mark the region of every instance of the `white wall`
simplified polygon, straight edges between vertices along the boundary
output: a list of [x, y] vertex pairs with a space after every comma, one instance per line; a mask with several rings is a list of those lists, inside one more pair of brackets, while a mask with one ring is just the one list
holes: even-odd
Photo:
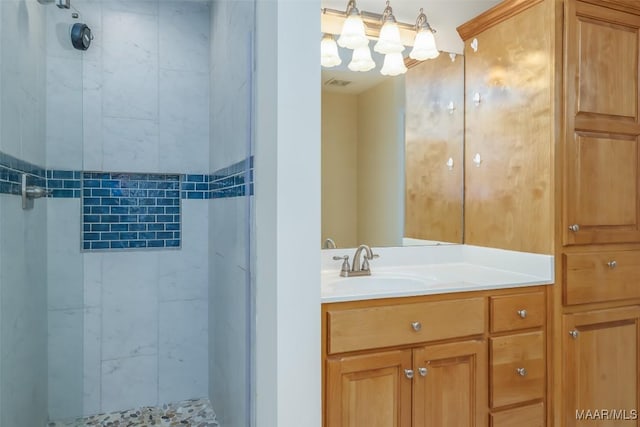
[[[93, 414], [206, 396], [208, 389], [207, 307], [208, 301], [208, 242], [208, 205], [204, 200], [182, 200], [182, 249], [174, 250], [80, 253], [80, 199], [48, 199], [50, 214], [49, 228], [50, 320], [50, 412], [54, 418]], [[55, 109], [58, 93], [70, 95], [81, 89], [83, 121], [72, 127], [72, 123], [47, 122], [52, 147], [47, 154], [47, 167], [61, 169], [134, 172], [209, 173], [209, 6], [207, 2], [151, 0], [127, 1], [104, 1], [76, 0], [72, 4], [81, 12], [81, 19], [94, 31], [95, 39], [88, 51], [82, 53], [82, 84], [70, 81], [60, 88], [60, 81], [49, 81], [49, 109]], [[75, 51], [61, 49], [50, 52], [51, 71], [73, 69]], [[81, 408], [75, 393], [65, 393], [68, 387], [76, 391], [78, 381], [82, 381]], [[83, 363], [70, 366], [64, 358], [78, 359]], [[82, 150], [75, 151], [76, 141], [82, 141]]]
[[358, 133], [359, 137], [358, 148], [358, 237], [361, 243], [365, 243], [371, 246], [401, 246], [404, 229], [404, 113], [405, 94], [404, 78], [400, 76], [386, 80], [358, 96]]
[[[246, 197], [211, 199], [210, 205], [209, 262], [210, 266], [209, 299], [209, 394], [219, 421], [225, 427], [244, 427], [250, 425], [250, 413], [249, 398], [251, 392], [248, 366], [251, 349], [249, 343], [249, 309], [247, 305], [249, 278], [248, 274], [249, 212]], [[213, 1], [211, 11], [211, 126], [210, 155], [211, 173], [245, 159], [249, 153], [252, 71], [249, 58], [253, 36], [254, 5], [253, 1], [232, 1]]]
[[332, 238], [339, 248], [354, 247], [358, 245], [358, 166], [358, 94], [345, 94], [323, 91], [321, 116], [322, 130], [322, 183], [321, 196], [322, 240]]
[[319, 2], [315, 0], [281, 1], [257, 0], [256, 117], [256, 184], [255, 188], [256, 266], [255, 276], [256, 284], [256, 418], [258, 427], [317, 427], [321, 426], [320, 340], [320, 256], [318, 243], [320, 239], [320, 125]]
[[[47, 342], [46, 289], [46, 210], [41, 203], [32, 211], [22, 211], [19, 197], [12, 195], [0, 195], [0, 257], [2, 264], [0, 271], [0, 426], [42, 426], [47, 421]], [[0, 78], [0, 124], [0, 151], [43, 166], [45, 157], [44, 139], [45, 131], [45, 22], [44, 9], [36, 2], [8, 0], [0, 2], [0, 55], [1, 59]]]

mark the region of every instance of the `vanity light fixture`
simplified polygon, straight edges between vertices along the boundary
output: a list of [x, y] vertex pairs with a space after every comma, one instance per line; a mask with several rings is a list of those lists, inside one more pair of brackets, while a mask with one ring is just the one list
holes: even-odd
[[353, 50], [352, 59], [348, 66], [351, 71], [366, 72], [374, 68], [376, 64], [373, 60], [371, 54], [369, 47], [369, 41], [368, 43]]
[[355, 49], [369, 43], [365, 33], [365, 27], [360, 13], [356, 6], [355, 0], [349, 0], [346, 10], [346, 20], [345, 20], [337, 43], [342, 47], [351, 49]]
[[342, 61], [339, 55], [337, 45], [334, 39], [333, 35], [324, 33], [321, 43], [321, 66], [329, 68], [334, 67], [341, 64]]
[[386, 1], [386, 6], [382, 15], [357, 9], [355, 0], [349, 0], [345, 11], [326, 8], [322, 8], [321, 21], [323, 36], [321, 44], [321, 64], [325, 67], [334, 67], [341, 63], [332, 35], [340, 34], [336, 45], [353, 50], [352, 59], [348, 66], [349, 70], [365, 72], [374, 68], [376, 64], [372, 59], [369, 44], [370, 39], [377, 40], [374, 50], [385, 55], [384, 62], [381, 72], [384, 75], [396, 76], [407, 71], [402, 53], [406, 46], [413, 46], [410, 56], [414, 61], [408, 61], [414, 64], [418, 61], [434, 58], [439, 55], [436, 45], [434, 36], [435, 30], [430, 26], [422, 8], [414, 25], [396, 21], [389, 1]]
[[415, 29], [416, 27], [416, 34], [413, 48], [410, 54], [410, 58], [422, 61], [423, 60], [436, 58], [440, 53], [437, 49], [434, 34], [436, 32], [430, 25], [425, 14], [424, 13], [422, 8], [420, 8], [420, 12], [416, 20]]
[[398, 53], [402, 52], [405, 48], [401, 41], [399, 29], [389, 1], [387, 1], [381, 19], [383, 23], [378, 40], [374, 47], [374, 50], [379, 53], [384, 54]]

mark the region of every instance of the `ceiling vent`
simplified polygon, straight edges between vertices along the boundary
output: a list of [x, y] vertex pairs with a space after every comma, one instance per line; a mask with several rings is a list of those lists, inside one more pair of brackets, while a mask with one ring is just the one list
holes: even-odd
[[329, 86], [345, 87], [346, 86], [352, 83], [351, 81], [341, 80], [335, 78], [331, 78], [324, 83], [324, 85]]

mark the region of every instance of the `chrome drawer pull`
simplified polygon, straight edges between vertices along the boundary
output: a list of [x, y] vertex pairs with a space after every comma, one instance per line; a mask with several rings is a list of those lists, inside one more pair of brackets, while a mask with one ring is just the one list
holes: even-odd
[[426, 376], [428, 371], [426, 367], [420, 367], [418, 369], [420, 376], [424, 377]]
[[527, 375], [527, 370], [524, 368], [517, 368], [516, 371], [518, 375], [523, 377]]
[[526, 309], [520, 309], [522, 310], [518, 310], [517, 313], [520, 318], [525, 319], [527, 317], [527, 313]]
[[406, 378], [409, 379], [413, 379], [414, 375], [414, 371], [410, 369], [404, 369], [404, 373]]
[[417, 322], [412, 322], [411, 325], [412, 329], [416, 332], [418, 332], [420, 331], [422, 327], [421, 323], [416, 321]]
[[574, 224], [569, 226], [569, 230], [573, 232], [578, 232], [580, 230], [580, 226], [578, 224]]
[[608, 267], [612, 269], [616, 268], [617, 264], [618, 263], [614, 260], [607, 262]]
[[578, 338], [579, 334], [579, 331], [575, 329], [570, 331], [569, 330], [569, 335], [573, 338], [575, 339]]

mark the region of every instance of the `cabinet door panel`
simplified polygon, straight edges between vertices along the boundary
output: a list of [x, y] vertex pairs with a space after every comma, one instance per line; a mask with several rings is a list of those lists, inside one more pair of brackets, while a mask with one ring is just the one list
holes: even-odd
[[404, 369], [411, 369], [411, 350], [382, 352], [366, 355], [327, 359], [326, 416], [326, 427], [411, 427], [411, 380], [404, 377]]
[[[466, 341], [464, 342], [429, 346], [414, 350], [414, 367], [416, 371], [413, 402], [414, 408], [414, 426], [427, 427], [486, 427], [487, 417], [487, 392], [486, 343], [482, 341]], [[420, 374], [420, 368], [427, 368], [424, 376]]]
[[[578, 131], [572, 141], [568, 141], [567, 157], [573, 161], [567, 162], [567, 224], [565, 228], [565, 244], [578, 244], [640, 241], [640, 204], [638, 186], [638, 165], [639, 159], [638, 138], [629, 136], [582, 133]], [[568, 229], [571, 224], [577, 224], [579, 228], [576, 232]]]
[[579, 79], [578, 92], [578, 113], [593, 113], [637, 120], [638, 68], [638, 26], [628, 26], [579, 16], [577, 25], [579, 57], [578, 74]]
[[632, 417], [632, 410], [640, 409], [639, 390], [639, 363], [638, 354], [640, 309], [636, 307], [629, 308], [597, 311], [564, 316], [565, 356], [563, 369], [565, 382], [564, 386], [565, 394], [564, 414], [566, 427], [591, 426], [639, 426], [638, 420], [609, 418], [605, 420], [578, 416], [585, 411], [613, 410], [622, 411], [618, 416]]

